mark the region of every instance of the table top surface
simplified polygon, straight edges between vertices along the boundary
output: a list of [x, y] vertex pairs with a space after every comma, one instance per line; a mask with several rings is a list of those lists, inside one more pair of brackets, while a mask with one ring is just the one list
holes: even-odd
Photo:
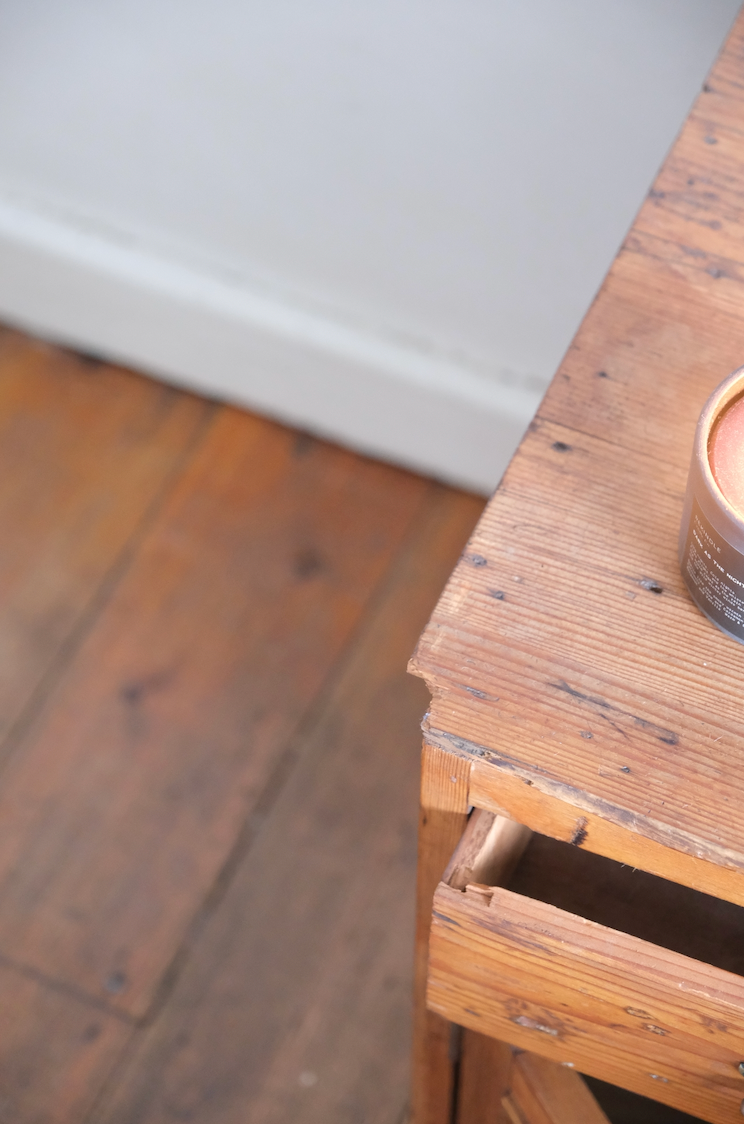
[[553, 793], [576, 793], [598, 816], [735, 871], [744, 871], [744, 647], [720, 632], [695, 608], [683, 584], [677, 558], [677, 540], [695, 425], [702, 406], [713, 388], [744, 361], [744, 19], [741, 15], [513, 460], [445, 590], [412, 660], [412, 670], [426, 679], [434, 698], [424, 727], [440, 743], [495, 769], [517, 768], [526, 783]]

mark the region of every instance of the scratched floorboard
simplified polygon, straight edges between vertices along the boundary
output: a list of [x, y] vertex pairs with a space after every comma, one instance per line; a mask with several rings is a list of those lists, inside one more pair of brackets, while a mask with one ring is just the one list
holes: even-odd
[[399, 1124], [406, 1102], [414, 831], [420, 719], [427, 695], [404, 671], [406, 658], [483, 505], [470, 496], [114, 368], [2, 331], [0, 335], [0, 673], [0, 735], [0, 1059], [1, 1124], [68, 1124], [160, 1121]]

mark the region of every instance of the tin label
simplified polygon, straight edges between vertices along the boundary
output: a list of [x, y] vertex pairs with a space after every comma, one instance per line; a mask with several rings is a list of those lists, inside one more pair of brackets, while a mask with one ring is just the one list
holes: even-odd
[[715, 531], [703, 513], [696, 499], [693, 503], [689, 530], [682, 563], [682, 572], [694, 598], [702, 609], [721, 627], [738, 638], [744, 641], [744, 556]]

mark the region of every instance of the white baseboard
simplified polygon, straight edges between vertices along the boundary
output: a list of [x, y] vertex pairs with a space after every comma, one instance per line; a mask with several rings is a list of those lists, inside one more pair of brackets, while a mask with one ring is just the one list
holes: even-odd
[[135, 243], [56, 214], [0, 197], [0, 318], [70, 345], [93, 351], [183, 386], [246, 406], [356, 449], [486, 494], [497, 482], [541, 398], [534, 382], [499, 381], [442, 355], [380, 333], [365, 331], [231, 279], [158, 255]]

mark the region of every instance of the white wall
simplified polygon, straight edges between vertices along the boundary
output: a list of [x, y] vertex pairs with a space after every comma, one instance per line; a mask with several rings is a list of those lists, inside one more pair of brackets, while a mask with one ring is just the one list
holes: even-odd
[[0, 3], [0, 316], [300, 424], [358, 447], [486, 491], [495, 483], [573, 334], [735, 16], [737, 0], [378, 0], [352, 4], [329, 0], [66, 0]]

